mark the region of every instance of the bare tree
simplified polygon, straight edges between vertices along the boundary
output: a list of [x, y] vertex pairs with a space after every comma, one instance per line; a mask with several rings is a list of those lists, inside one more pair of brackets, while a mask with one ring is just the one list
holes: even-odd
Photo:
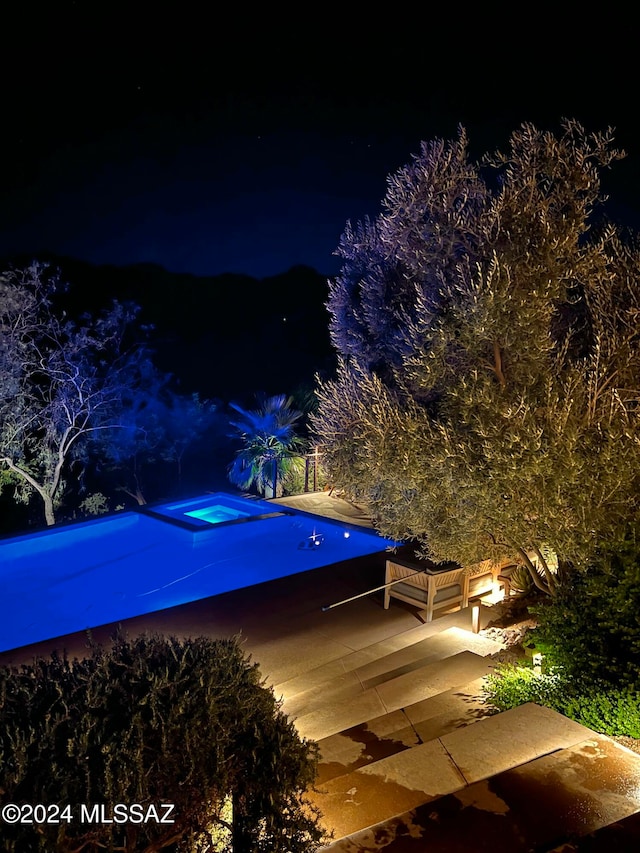
[[125, 395], [131, 393], [132, 374], [143, 355], [142, 351], [125, 351], [125, 336], [137, 310], [133, 307], [116, 303], [100, 316], [87, 315], [73, 321], [56, 303], [64, 289], [57, 276], [50, 274], [46, 266], [35, 263], [24, 269], [5, 272], [0, 278], [0, 463], [17, 484], [19, 496], [26, 500], [34, 492], [42, 499], [47, 524], [54, 525], [56, 506], [62, 490], [65, 469], [88, 436], [98, 431], [112, 429], [118, 425]]

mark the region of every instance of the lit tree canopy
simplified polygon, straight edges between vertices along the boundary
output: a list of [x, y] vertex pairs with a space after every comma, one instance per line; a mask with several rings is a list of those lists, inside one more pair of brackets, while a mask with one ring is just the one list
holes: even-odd
[[62, 487], [65, 468], [90, 434], [117, 427], [125, 396], [130, 394], [134, 378], [146, 357], [142, 350], [129, 351], [123, 342], [136, 311], [133, 307], [116, 303], [100, 316], [85, 316], [76, 322], [54, 303], [64, 289], [56, 277], [48, 274], [45, 266], [36, 263], [22, 270], [13, 270], [0, 275], [0, 466], [11, 474], [25, 497], [34, 492], [43, 500], [46, 523], [55, 523], [55, 509]]
[[[611, 133], [589, 135], [576, 122], [565, 122], [560, 136], [524, 125], [511, 136], [508, 149], [472, 163], [463, 130], [455, 141], [424, 143], [412, 162], [390, 178], [380, 217], [346, 229], [337, 252], [344, 264], [330, 291], [331, 335], [341, 359], [337, 378], [320, 387], [320, 408], [313, 424], [325, 451], [324, 460], [334, 479], [369, 501], [383, 531], [392, 537], [421, 539], [432, 557], [468, 563], [487, 558], [521, 557], [548, 546], [563, 559], [582, 566], [599, 542], [624, 537], [638, 515], [640, 352], [638, 342], [640, 254], [635, 243], [624, 242], [613, 227], [600, 220], [600, 171], [622, 155], [612, 147]], [[538, 584], [552, 588], [554, 579], [548, 572]]]

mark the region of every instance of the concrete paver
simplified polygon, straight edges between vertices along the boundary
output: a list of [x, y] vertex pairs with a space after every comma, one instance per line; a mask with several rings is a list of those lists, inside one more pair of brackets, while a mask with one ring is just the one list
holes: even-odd
[[468, 715], [473, 719], [489, 716], [490, 712], [485, 703], [483, 696], [483, 677], [479, 677], [462, 686], [455, 687], [405, 707], [404, 711], [408, 719], [418, 730], [430, 721], [448, 713], [453, 717], [464, 717]]
[[[414, 619], [408, 626], [403, 623], [393, 624], [399, 632], [378, 640], [369, 635], [373, 640], [371, 644], [315, 667], [310, 667], [299, 675], [275, 684], [277, 694], [289, 698], [322, 685], [339, 676], [344, 672], [357, 671], [361, 681], [373, 676], [378, 671], [385, 672], [387, 668], [385, 661], [389, 656], [399, 654], [397, 666], [416, 660], [422, 664], [448, 656], [463, 650], [474, 651], [482, 655], [492, 654], [501, 648], [500, 644], [483, 636], [472, 634], [468, 625], [465, 629], [454, 623], [460, 621], [460, 614], [455, 613], [438, 619], [431, 623], [423, 624]], [[390, 623], [383, 622], [386, 633], [390, 628]], [[371, 619], [370, 608], [363, 618]]]
[[323, 787], [321, 793], [311, 795], [312, 800], [320, 809], [325, 817], [325, 823], [334, 830], [336, 837], [345, 836], [379, 821], [382, 814], [388, 818], [413, 808], [443, 794], [459, 789], [465, 782], [441, 743], [435, 740], [414, 749], [407, 750], [346, 775], [328, 781]]
[[323, 739], [319, 743], [321, 754], [317, 778], [319, 787], [329, 779], [349, 773], [368, 764], [403, 750], [416, 746], [419, 742], [415, 732], [408, 722], [407, 716], [401, 709], [352, 727], [344, 731]]
[[280, 504], [317, 515], [333, 518], [340, 521], [367, 527], [373, 527], [371, 518], [365, 508], [324, 491], [322, 492], [314, 492], [274, 499], [271, 503]]
[[352, 727], [320, 741], [321, 759], [318, 769], [318, 782], [321, 786], [327, 780], [348, 773], [391, 755], [436, 739], [457, 728], [473, 723], [490, 714], [482, 698], [482, 679], [478, 679], [469, 685], [440, 693], [412, 706], [408, 706]]
[[364, 693], [364, 688], [356, 673], [352, 671], [336, 675], [330, 682], [320, 686], [315, 686], [284, 701], [283, 706], [283, 711], [291, 717], [307, 716], [317, 709], [327, 706], [334, 710], [338, 705], [342, 706], [357, 698]]
[[369, 719], [383, 715], [387, 710], [375, 689], [363, 691], [340, 702], [333, 702], [321, 703], [320, 707], [294, 720], [296, 728], [301, 736], [314, 740], [318, 740]]
[[[335, 705], [362, 691], [393, 680], [402, 675], [422, 669], [432, 663], [452, 657], [458, 653], [472, 649], [477, 653], [488, 656], [502, 648], [500, 644], [457, 628], [450, 628], [442, 633], [412, 643], [413, 631], [404, 632], [403, 636], [408, 644], [405, 648], [346, 671], [340, 672], [339, 663], [345, 663], [345, 658], [312, 670], [308, 679], [301, 675], [277, 688], [277, 693], [285, 698], [284, 709], [288, 715], [297, 716], [309, 713], [321, 704]], [[428, 670], [429, 678], [433, 676], [433, 670]], [[379, 648], [379, 643], [370, 648]], [[346, 661], [350, 662], [351, 654]]]
[[552, 853], [630, 853], [637, 850], [640, 839], [640, 788], [637, 784], [640, 768], [640, 758], [604, 737], [596, 735], [581, 742], [460, 789], [441, 798], [429, 799], [415, 808], [338, 840], [325, 849], [334, 853], [415, 853], [432, 850], [441, 853]]
[[[405, 707], [425, 698], [465, 684], [490, 672], [493, 667], [485, 659], [471, 652], [461, 652], [451, 657], [428, 664], [421, 668], [368, 689], [361, 687], [359, 692], [351, 685], [346, 693], [344, 684], [340, 682], [337, 691], [333, 693], [330, 686], [314, 692], [314, 709], [299, 716], [294, 722], [301, 736], [317, 740], [339, 732], [378, 716]], [[300, 696], [294, 698], [297, 707]], [[283, 707], [286, 713], [288, 706], [286, 702]]]
[[636, 853], [640, 847], [640, 811], [622, 818], [604, 827], [598, 828], [584, 836], [561, 844], [548, 851], [548, 853]]
[[462, 651], [448, 658], [444, 661], [431, 664], [380, 684], [375, 688], [388, 711], [410, 705], [441, 692], [466, 684], [475, 679], [490, 673], [493, 668], [492, 664], [484, 658], [472, 652]]
[[372, 687], [390, 679], [418, 669], [431, 662], [445, 659], [465, 650], [484, 656], [497, 652], [502, 648], [501, 644], [494, 641], [457, 628], [451, 628], [408, 646], [403, 649], [357, 668], [356, 672], [364, 688]]
[[482, 720], [471, 728], [461, 728], [443, 736], [441, 740], [468, 783], [484, 779], [530, 761], [543, 755], [564, 748], [570, 747], [584, 740], [590, 734], [590, 730], [573, 721], [546, 708], [530, 703]]

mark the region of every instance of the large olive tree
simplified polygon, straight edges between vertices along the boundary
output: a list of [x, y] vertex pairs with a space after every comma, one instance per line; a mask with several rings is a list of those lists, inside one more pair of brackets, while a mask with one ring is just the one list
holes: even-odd
[[[640, 312], [640, 255], [634, 242], [625, 242], [602, 216], [600, 172], [618, 158], [610, 133], [589, 135], [576, 122], [565, 122], [559, 136], [525, 124], [511, 136], [508, 148], [475, 162], [469, 156], [465, 132], [453, 141], [424, 143], [414, 160], [390, 178], [379, 218], [347, 227], [338, 250], [344, 266], [330, 288], [331, 335], [341, 360], [337, 377], [319, 387], [320, 409], [313, 422], [332, 478], [368, 500], [383, 532], [391, 537], [421, 539], [431, 556], [468, 563], [487, 558], [517, 557], [527, 564], [537, 585], [552, 592], [556, 579], [543, 555], [549, 547], [563, 561], [585, 566], [598, 543], [623, 539], [640, 506], [640, 349], [638, 335]], [[536, 553], [542, 576], [530, 563]]]

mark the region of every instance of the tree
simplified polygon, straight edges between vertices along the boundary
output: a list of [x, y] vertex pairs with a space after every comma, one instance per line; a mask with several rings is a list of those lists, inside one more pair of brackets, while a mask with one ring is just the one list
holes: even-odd
[[177, 474], [178, 490], [181, 486], [185, 454], [213, 426], [217, 416], [216, 406], [212, 402], [200, 399], [198, 395], [180, 395], [171, 388], [171, 376], [160, 374], [150, 362], [146, 362], [126, 396], [119, 420], [119, 429], [95, 432], [90, 442], [90, 451], [101, 473], [110, 472], [117, 477], [117, 489], [132, 497], [140, 506], [147, 503], [146, 469], [150, 466], [173, 465]]
[[136, 314], [136, 308], [116, 303], [99, 317], [85, 315], [76, 323], [56, 303], [65, 290], [57, 277], [49, 274], [44, 265], [35, 263], [25, 269], [6, 272], [0, 278], [0, 462], [20, 486], [23, 500], [35, 493], [42, 499], [47, 525], [55, 524], [55, 509], [63, 487], [65, 470], [90, 434], [116, 427], [123, 404], [123, 397], [131, 386], [132, 376], [146, 356], [141, 350], [125, 351], [125, 335]]
[[414, 160], [390, 178], [380, 217], [346, 229], [338, 249], [343, 269], [330, 288], [331, 337], [341, 359], [337, 378], [320, 386], [320, 409], [313, 422], [333, 479], [368, 499], [382, 531], [393, 538], [421, 540], [431, 557], [469, 563], [490, 557], [522, 560], [538, 586], [552, 592], [558, 580], [543, 552], [544, 544], [559, 556], [559, 563], [585, 567], [600, 542], [622, 540], [639, 511], [640, 431], [637, 424], [640, 395], [640, 348], [638, 342], [640, 251], [600, 218], [600, 171], [622, 155], [612, 147], [611, 133], [589, 135], [576, 122], [565, 122], [560, 136], [524, 125], [511, 136], [508, 151], [485, 157], [479, 165], [470, 159], [464, 130], [455, 141], [424, 143]]
[[232, 402], [231, 407], [240, 415], [240, 419], [229, 422], [244, 443], [229, 468], [229, 480], [244, 490], [255, 486], [259, 493], [273, 498], [277, 497], [289, 477], [303, 468], [300, 454], [303, 450], [303, 443], [293, 432], [302, 413], [292, 408], [292, 398], [284, 395], [277, 395], [270, 397], [259, 397], [259, 407], [255, 410], [247, 410]]
[[147, 504], [145, 475], [147, 467], [160, 461], [167, 446], [166, 425], [166, 404], [164, 398], [169, 378], [155, 370], [152, 364], [147, 362], [128, 390], [119, 416], [118, 429], [95, 432], [88, 440], [86, 462], [94, 465], [100, 476], [106, 478], [107, 474], [115, 477], [116, 489], [132, 498], [140, 505]]
[[[74, 813], [56, 823], [3, 825], [3, 849], [10, 853], [30, 850], [51, 853], [96, 853], [104, 849], [146, 853], [204, 850], [240, 853], [306, 853], [315, 849], [322, 836], [317, 817], [302, 795], [314, 781], [318, 747], [300, 737], [270, 690], [263, 685], [258, 667], [244, 656], [237, 640], [178, 639], [145, 636], [129, 641], [119, 637], [111, 648], [92, 647], [86, 659], [73, 661], [55, 656], [17, 669], [0, 668], [0, 796], [6, 802], [70, 806]], [[81, 803], [90, 811], [98, 804], [104, 804], [109, 819], [116, 804], [140, 804], [145, 816], [152, 805], [162, 817], [162, 803], [174, 804], [170, 823], [130, 821], [113, 823], [80, 821]]]
[[197, 393], [188, 396], [177, 394], [169, 388], [166, 397], [166, 444], [163, 454], [163, 459], [174, 464], [176, 468], [179, 490], [182, 485], [183, 467], [186, 454], [212, 427], [220, 424], [216, 404], [210, 401], [201, 399]]

